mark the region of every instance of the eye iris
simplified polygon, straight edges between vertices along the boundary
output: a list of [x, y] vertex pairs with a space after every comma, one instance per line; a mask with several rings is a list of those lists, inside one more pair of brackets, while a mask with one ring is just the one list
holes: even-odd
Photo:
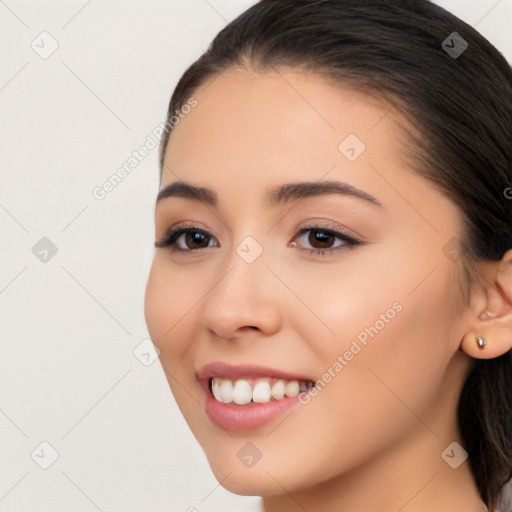
[[[191, 246], [197, 243], [201, 244], [202, 241], [203, 243], [200, 247], [207, 247], [208, 241], [208, 237], [198, 232], [187, 232], [186, 235], [186, 242], [188, 247], [189, 245], [189, 241]], [[206, 241], [206, 245], [204, 242]]]
[[325, 233], [325, 232], [318, 230], [311, 230], [309, 238], [309, 242], [314, 246], [315, 243], [320, 243], [320, 248], [330, 247], [332, 244], [332, 236]]

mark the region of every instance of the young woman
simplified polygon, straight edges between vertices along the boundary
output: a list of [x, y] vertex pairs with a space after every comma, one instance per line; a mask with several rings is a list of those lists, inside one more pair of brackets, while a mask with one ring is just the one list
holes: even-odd
[[499, 507], [499, 495], [512, 472], [512, 71], [504, 56], [473, 28], [440, 7], [425, 0], [359, 0], [279, 1], [261, 0], [228, 25], [181, 78], [171, 98], [161, 150], [161, 183], [155, 211], [156, 250], [146, 289], [145, 316], [151, 338], [161, 351], [160, 359], [176, 401], [220, 484], [236, 494], [261, 496], [264, 511], [478, 512]]

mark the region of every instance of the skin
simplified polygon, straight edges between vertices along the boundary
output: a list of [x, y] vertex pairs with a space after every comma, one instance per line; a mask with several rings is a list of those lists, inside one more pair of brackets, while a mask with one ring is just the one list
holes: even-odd
[[[181, 412], [204, 451], [215, 476], [227, 490], [238, 494], [262, 496], [265, 511], [381, 511], [485, 511], [472, 479], [468, 460], [453, 470], [440, 455], [454, 441], [462, 444], [456, 428], [456, 406], [470, 358], [459, 349], [463, 340], [473, 351], [473, 338], [485, 326], [500, 330], [502, 338], [512, 339], [512, 332], [503, 330], [511, 315], [511, 302], [493, 286], [497, 265], [488, 267], [488, 283], [464, 300], [461, 265], [445, 256], [443, 246], [460, 233], [460, 213], [450, 201], [408, 168], [401, 158], [402, 135], [387, 105], [365, 94], [330, 84], [318, 77], [285, 70], [278, 74], [229, 69], [193, 94], [199, 103], [173, 130], [168, 144], [160, 190], [179, 179], [216, 190], [219, 198], [218, 209], [186, 198], [166, 198], [155, 209], [155, 241], [162, 240], [169, 227], [188, 220], [212, 234], [208, 247], [180, 243], [189, 253], [178, 253], [169, 247], [156, 249], [146, 288], [145, 316], [151, 338], [161, 351], [160, 360]], [[286, 419], [280, 418], [259, 429], [246, 432], [227, 432], [208, 421], [195, 371], [212, 361], [259, 364], [319, 379], [348, 348], [359, 333], [376, 322], [397, 301], [403, 308], [307, 405], [298, 405]], [[331, 180], [348, 182], [379, 199], [384, 209], [350, 196], [332, 195], [306, 199], [273, 209], [264, 204], [265, 189], [285, 182]], [[312, 237], [294, 235], [306, 221], [328, 222], [331, 229], [344, 229], [365, 244], [322, 256], [309, 255], [305, 249], [322, 248]], [[337, 148], [349, 133], [357, 134], [367, 149], [352, 163]], [[264, 252], [249, 265], [234, 250], [247, 235], [257, 239]], [[236, 454], [249, 440], [263, 455], [250, 469], [240, 462]], [[508, 349], [495, 338], [490, 350], [493, 358]], [[338, 246], [344, 242], [334, 237], [324, 247]]]

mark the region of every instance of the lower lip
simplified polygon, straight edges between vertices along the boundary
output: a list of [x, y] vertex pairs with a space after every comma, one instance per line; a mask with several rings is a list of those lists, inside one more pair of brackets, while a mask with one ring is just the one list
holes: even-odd
[[299, 395], [271, 401], [266, 403], [259, 403], [247, 405], [225, 404], [215, 399], [208, 388], [208, 383], [206, 383], [206, 399], [205, 410], [208, 417], [214, 424], [226, 430], [237, 431], [244, 431], [256, 429], [269, 423], [282, 415], [287, 411], [299, 404]]

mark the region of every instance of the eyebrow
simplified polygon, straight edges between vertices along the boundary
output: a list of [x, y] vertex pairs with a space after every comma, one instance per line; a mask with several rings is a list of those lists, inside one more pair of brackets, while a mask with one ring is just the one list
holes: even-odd
[[[347, 183], [336, 181], [320, 181], [318, 182], [301, 182], [284, 184], [274, 188], [268, 189], [265, 197], [267, 206], [274, 207], [295, 201], [308, 198], [335, 194], [340, 195], [351, 196], [360, 199], [384, 209], [386, 208], [373, 196]], [[180, 197], [195, 201], [202, 202], [213, 207], [218, 207], [218, 194], [213, 190], [208, 188], [195, 186], [189, 183], [182, 181], [171, 183], [158, 193], [156, 203], [166, 198], [173, 197]]]

